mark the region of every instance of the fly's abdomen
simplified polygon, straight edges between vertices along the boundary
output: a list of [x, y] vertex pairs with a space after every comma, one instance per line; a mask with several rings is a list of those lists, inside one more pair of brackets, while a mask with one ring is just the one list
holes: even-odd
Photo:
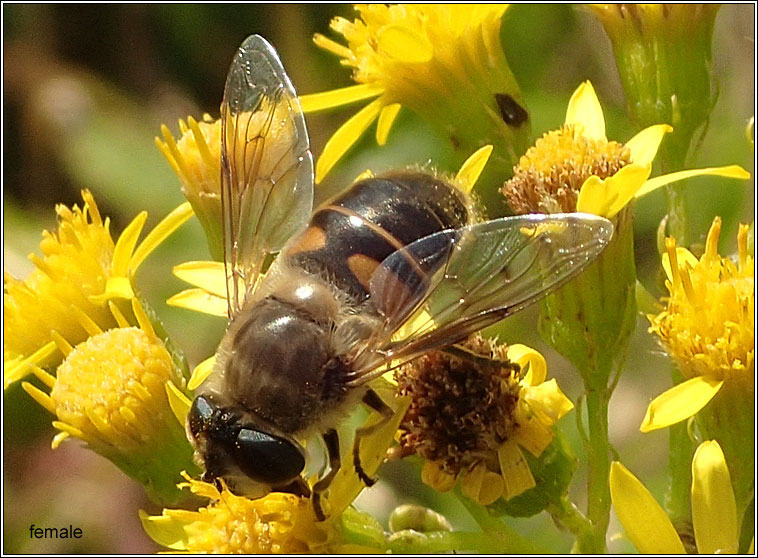
[[371, 278], [376, 267], [390, 254], [416, 240], [442, 230], [461, 227], [469, 222], [469, 212], [465, 196], [452, 186], [430, 175], [418, 172], [402, 171], [389, 173], [357, 182], [346, 192], [322, 206], [315, 212], [307, 229], [288, 249], [285, 256], [291, 264], [321, 276], [359, 303], [368, 297]]

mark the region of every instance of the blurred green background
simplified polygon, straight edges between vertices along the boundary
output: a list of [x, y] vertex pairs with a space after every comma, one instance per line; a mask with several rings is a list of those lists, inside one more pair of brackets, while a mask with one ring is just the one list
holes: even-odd
[[[311, 93], [351, 84], [349, 72], [310, 41], [315, 32], [327, 33], [332, 16], [354, 17], [351, 6], [335, 4], [197, 5], [4, 5], [3, 198], [4, 271], [21, 278], [32, 268], [25, 255], [38, 250], [41, 230], [55, 228], [55, 203], [81, 204], [80, 189], [91, 188], [103, 214], [111, 216], [114, 236], [143, 208], [150, 212], [146, 231], [182, 200], [177, 179], [153, 143], [162, 122], [178, 134], [177, 118], [217, 114], [228, 64], [237, 46], [248, 34], [259, 33], [274, 43], [299, 93]], [[142, 531], [136, 509], [159, 512], [135, 484], [104, 459], [70, 441], [52, 452], [50, 417], [17, 386], [6, 391], [3, 407], [4, 553], [141, 553], [159, 550]], [[636, 132], [624, 114], [624, 99], [609, 41], [602, 28], [584, 8], [567, 5], [517, 5], [506, 13], [502, 33], [505, 52], [524, 93], [536, 136], [561, 125], [570, 95], [581, 81], [591, 79], [605, 108], [609, 138], [624, 142]], [[701, 147], [688, 162], [690, 167], [737, 163], [754, 172], [754, 147], [745, 137], [745, 127], [754, 110], [754, 4], [723, 5], [716, 21], [713, 44], [714, 74], [720, 94]], [[647, 321], [640, 318], [625, 370], [611, 404], [611, 438], [623, 462], [663, 500], [667, 432], [642, 435], [637, 430], [649, 400], [669, 386], [669, 365], [646, 331]], [[214, 352], [225, 322], [165, 306], [165, 299], [184, 286], [170, 274], [171, 266], [186, 260], [209, 258], [200, 227], [192, 221], [150, 257], [138, 275], [137, 283], [193, 366]], [[425, 124], [404, 110], [385, 148], [378, 148], [369, 132], [318, 189], [319, 200], [347, 185], [360, 171], [432, 162], [439, 170], [454, 171], [451, 149]], [[687, 186], [692, 239], [703, 239], [714, 214], [724, 216], [723, 250], [734, 250], [736, 223], [754, 221], [754, 187], [748, 183], [700, 177]], [[383, 522], [395, 504], [421, 502], [447, 514], [457, 528], [473, 527], [464, 510], [449, 497], [437, 495], [420, 483], [418, 467], [412, 463], [386, 464], [381, 482], [357, 502]], [[638, 203], [636, 229], [639, 277], [649, 289], [661, 295], [654, 231], [665, 212], [663, 195], [655, 193]], [[566, 361], [543, 344], [536, 333], [536, 311], [531, 310], [497, 328], [503, 341], [533, 345], [547, 355], [551, 374], [574, 401], [582, 390]], [[558, 532], [546, 516], [512, 522], [519, 531], [541, 537], [546, 547], [569, 551], [572, 538]], [[356, 108], [307, 118], [314, 155], [318, 156], [327, 138]], [[29, 539], [29, 525], [83, 528], [84, 538], [74, 541]], [[572, 414], [561, 425], [577, 454], [582, 452]], [[574, 481], [577, 502], [583, 507], [583, 468]], [[609, 548], [623, 553], [632, 547], [616, 537]], [[609, 535], [620, 532], [618, 523], [612, 522]]]

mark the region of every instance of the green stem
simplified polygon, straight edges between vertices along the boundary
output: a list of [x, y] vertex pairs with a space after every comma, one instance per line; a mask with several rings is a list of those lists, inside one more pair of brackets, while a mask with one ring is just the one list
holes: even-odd
[[592, 528], [591, 524], [585, 515], [578, 509], [574, 503], [569, 500], [567, 496], [563, 496], [558, 503], [554, 502], [548, 505], [547, 510], [556, 522], [568, 529], [575, 537], [577, 541], [583, 541], [577, 546], [588, 546], [592, 538]]
[[579, 540], [580, 546], [580, 552], [594, 554], [606, 552], [606, 536], [609, 520], [611, 503], [609, 485], [610, 457], [611, 449], [608, 436], [608, 405], [610, 397], [610, 391], [606, 386], [588, 387], [586, 393], [589, 441], [587, 446], [588, 458], [588, 507], [587, 516], [591, 524], [592, 536], [586, 540]]
[[[665, 503], [666, 511], [675, 527], [687, 524], [691, 522], [690, 496], [691, 492], [691, 463], [695, 447], [689, 434], [687, 422], [685, 421], [669, 426], [669, 485]], [[672, 372], [672, 384], [677, 385], [683, 381], [682, 374], [675, 368]]]
[[684, 189], [685, 183], [677, 183], [666, 186], [666, 195], [668, 210], [668, 219], [667, 223], [668, 235], [673, 236], [676, 240], [678, 246], [688, 246], [688, 235], [689, 227], [686, 204], [686, 194]]

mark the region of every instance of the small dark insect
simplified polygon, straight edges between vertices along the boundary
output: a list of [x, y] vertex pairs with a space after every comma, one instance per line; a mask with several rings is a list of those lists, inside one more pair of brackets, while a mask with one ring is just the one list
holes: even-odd
[[[324, 519], [321, 500], [341, 466], [342, 454], [336, 427], [351, 408], [362, 402], [384, 418], [376, 425], [357, 430], [352, 453], [356, 472], [368, 486], [374, 482], [360, 465], [360, 442], [392, 417], [392, 410], [369, 385], [391, 362], [394, 367], [436, 348], [446, 347], [534, 302], [576, 275], [605, 248], [614, 228], [607, 220], [589, 215], [532, 215], [475, 223], [466, 194], [446, 182], [423, 172], [399, 170], [360, 180], [313, 212], [313, 166], [305, 123], [299, 101], [274, 49], [260, 36], [250, 36], [239, 49], [229, 69], [222, 107], [222, 206], [230, 324], [217, 352], [215, 368], [199, 388], [189, 414], [187, 429], [208, 482], [223, 478], [233, 491], [254, 497], [273, 489], [311, 496], [317, 518]], [[322, 436], [328, 453], [328, 471], [310, 488], [301, 475], [306, 465], [304, 444], [315, 436]], [[396, 334], [408, 322], [415, 325], [401, 340]], [[268, 271], [265, 263], [278, 254]]]
[[529, 116], [527, 111], [511, 96], [507, 94], [497, 93], [495, 95], [496, 102], [499, 108], [502, 119], [508, 126], [519, 127], [527, 121]]

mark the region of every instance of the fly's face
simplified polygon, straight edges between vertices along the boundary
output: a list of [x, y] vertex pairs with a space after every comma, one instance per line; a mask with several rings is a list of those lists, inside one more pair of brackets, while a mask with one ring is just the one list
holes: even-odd
[[201, 395], [194, 400], [187, 419], [188, 435], [197, 449], [205, 468], [203, 480], [211, 482], [224, 477], [234, 479], [236, 487], [244, 486], [248, 493], [255, 490], [254, 484], [245, 483], [246, 479], [267, 487], [283, 489], [296, 484], [305, 465], [305, 458], [301, 448], [286, 438], [273, 435], [265, 431], [257, 429], [243, 418], [238, 409], [218, 407], [210, 397]]

